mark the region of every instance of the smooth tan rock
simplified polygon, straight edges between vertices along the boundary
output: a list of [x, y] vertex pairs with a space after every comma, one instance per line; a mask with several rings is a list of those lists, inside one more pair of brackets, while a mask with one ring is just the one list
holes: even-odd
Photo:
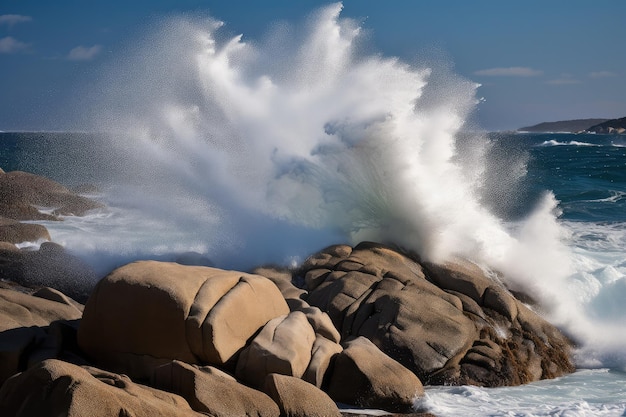
[[74, 307], [57, 302], [6, 289], [0, 289], [0, 384], [13, 375], [24, 370], [31, 356], [39, 354], [38, 350], [42, 348], [48, 336], [48, 328], [53, 322], [78, 320], [82, 314]]
[[0, 324], [0, 331], [6, 330], [19, 327], [46, 326], [52, 322], [58, 320], [73, 320], [81, 318], [81, 313], [76, 307], [55, 301], [38, 297], [7, 289], [0, 289]]
[[255, 333], [270, 320], [288, 311], [288, 306], [271, 281], [261, 276], [226, 271], [216, 272], [205, 283], [197, 294], [186, 321], [187, 327], [187, 339], [194, 352], [203, 362], [221, 365], [231, 360], [246, 344]]
[[326, 374], [330, 365], [332, 358], [343, 350], [342, 346], [337, 343], [317, 334], [312, 349], [312, 354], [311, 359], [302, 379], [320, 388], [323, 386]]
[[340, 335], [329, 316], [316, 307], [305, 307], [303, 306], [296, 311], [303, 312], [316, 334], [318, 334], [335, 343], [339, 343], [341, 339]]
[[97, 282], [97, 277], [94, 271], [84, 262], [78, 258], [66, 252], [62, 246], [51, 242], [43, 242], [38, 250], [18, 249], [14, 246], [0, 246], [0, 263], [2, 267], [0, 271], [0, 279], [8, 280], [29, 288], [51, 287], [78, 301], [86, 301], [89, 294]]
[[149, 378], [154, 367], [175, 360], [191, 363], [222, 365], [233, 360], [253, 335], [271, 319], [288, 313], [288, 306], [276, 287], [271, 281], [259, 276], [207, 267], [191, 266], [152, 261], [141, 261], [119, 268], [99, 282], [86, 304], [78, 335], [79, 346], [101, 366], [139, 378]]
[[84, 305], [83, 305], [64, 294], [62, 292], [50, 287], [45, 287], [39, 289], [32, 293], [32, 296], [41, 298], [67, 305], [76, 309], [81, 315], [84, 309]]
[[442, 289], [454, 291], [464, 294], [480, 304], [485, 291], [493, 282], [485, 276], [482, 270], [476, 265], [468, 261], [462, 259], [458, 259], [452, 262], [448, 262], [442, 265], [429, 264], [429, 279]]
[[24, 242], [34, 242], [44, 240], [49, 240], [51, 239], [48, 231], [46, 227], [38, 224], [22, 223], [15, 220], [0, 217], [0, 241], [16, 244]]
[[14, 253], [12, 254], [19, 252], [19, 248], [14, 244], [2, 241], [0, 241], [0, 257], [2, 253], [3, 254], [9, 254]]
[[54, 417], [58, 416], [79, 417], [85, 416], [96, 417], [125, 416], [148, 417], [199, 417], [203, 415], [193, 411], [182, 397], [134, 383], [128, 377], [89, 367], [84, 368], [57, 360], [47, 360], [36, 365], [26, 371], [11, 378], [0, 388], [0, 415], [22, 417]]
[[253, 340], [249, 346], [242, 351], [237, 364], [236, 375], [237, 377], [253, 386], [260, 387], [269, 373], [276, 373], [301, 378], [308, 367], [315, 338], [315, 333], [308, 321], [305, 314], [301, 312], [292, 312], [287, 315], [279, 317], [270, 321]]
[[280, 414], [278, 406], [272, 399], [262, 392], [250, 388], [239, 383], [231, 376], [213, 367], [206, 366], [202, 367], [193, 366], [179, 361], [174, 361], [155, 369], [152, 384], [157, 388], [180, 395], [187, 400], [191, 407], [196, 411], [217, 417], [240, 416], [276, 416]]
[[339, 417], [342, 415], [334, 401], [328, 395], [318, 388], [298, 378], [277, 374], [271, 374], [266, 377], [264, 384], [263, 389], [278, 405], [280, 409], [281, 416], [292, 417]]
[[335, 401], [367, 408], [379, 408], [394, 412], [412, 412], [415, 399], [425, 394], [420, 380], [411, 372], [379, 350], [374, 344], [364, 337], [360, 337], [347, 343], [345, 349], [336, 356], [333, 373], [330, 377], [328, 389], [328, 394]]
[[[90, 210], [103, 207], [100, 203], [73, 193], [67, 188], [52, 180], [26, 172], [13, 171], [0, 176], [0, 216], [16, 220], [59, 220], [59, 216], [75, 215], [80, 217]], [[54, 209], [52, 214], [41, 213], [37, 207], [45, 207]]]

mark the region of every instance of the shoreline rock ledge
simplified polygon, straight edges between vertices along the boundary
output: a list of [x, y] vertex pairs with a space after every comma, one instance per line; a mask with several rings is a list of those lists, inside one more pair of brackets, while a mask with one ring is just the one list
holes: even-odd
[[425, 384], [474, 384], [488, 386], [517, 385], [574, 371], [570, 356], [571, 341], [518, 300], [499, 283], [491, 280], [477, 266], [465, 261], [442, 265], [423, 264], [389, 247], [371, 242], [353, 247], [338, 244], [313, 255], [297, 270], [263, 266], [249, 273], [152, 261], [139, 261], [118, 268], [97, 284], [84, 307], [52, 288], [29, 295], [0, 289], [0, 365], [0, 415], [33, 416], [59, 415], [212, 416], [341, 416], [337, 403], [398, 413], [414, 413]]
[[476, 265], [466, 260], [459, 260], [442, 265], [420, 263], [389, 247], [375, 243], [364, 242], [353, 248], [346, 245], [332, 246], [308, 258], [292, 279], [303, 281], [306, 291], [301, 297], [309, 304], [327, 312], [344, 339], [360, 336], [368, 338], [384, 352], [416, 374], [427, 385], [476, 385], [490, 387], [519, 385], [543, 379], [553, 378], [575, 371], [570, 355], [574, 344], [555, 327], [533, 311], [508, 291], [503, 284], [490, 278]]

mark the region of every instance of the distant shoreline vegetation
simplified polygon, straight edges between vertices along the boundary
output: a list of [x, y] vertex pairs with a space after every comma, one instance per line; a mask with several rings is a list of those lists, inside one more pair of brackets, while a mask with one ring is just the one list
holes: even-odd
[[616, 119], [581, 119], [562, 121], [540, 123], [532, 126], [524, 127], [517, 129], [518, 132], [543, 133], [555, 132], [570, 133], [588, 133], [611, 134], [626, 134], [626, 117]]

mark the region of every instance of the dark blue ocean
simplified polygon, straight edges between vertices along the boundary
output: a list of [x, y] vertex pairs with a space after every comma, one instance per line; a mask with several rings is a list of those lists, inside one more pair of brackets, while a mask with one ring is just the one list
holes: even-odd
[[518, 134], [506, 141], [515, 143], [529, 150], [531, 156], [528, 165], [528, 185], [535, 190], [553, 190], [563, 212], [561, 219], [580, 222], [618, 223], [626, 221], [626, 140], [626, 136], [596, 135], [544, 134]]
[[[621, 416], [626, 410], [626, 213], [626, 136], [571, 134], [492, 133], [471, 136], [465, 144], [459, 137], [456, 149], [465, 150], [480, 145], [479, 173], [477, 202], [521, 243], [525, 233], [512, 232], [530, 227], [535, 233], [527, 245], [553, 250], [553, 235], [556, 227], [560, 254], [566, 258], [569, 270], [562, 283], [552, 284], [550, 276], [540, 277], [538, 286], [545, 282], [546, 292], [557, 290], [563, 295], [563, 305], [553, 317], [556, 323], [580, 338], [581, 347], [576, 356], [579, 371], [570, 376], [514, 388], [486, 389], [474, 387], [429, 387], [422, 404], [440, 416], [451, 415], [564, 415], [573, 416], [602, 415]], [[222, 187], [206, 192], [201, 174], [216, 175], [214, 171], [200, 165], [204, 159], [178, 158], [163, 164], [163, 158], [145, 158], [136, 151], [146, 145], [129, 147], [109, 135], [86, 133], [0, 133], [0, 167], [5, 171], [22, 170], [49, 177], [70, 187], [90, 184], [90, 196], [104, 202], [108, 207], [82, 218], [67, 218], [62, 222], [43, 222], [49, 229], [53, 239], [94, 266], [101, 275], [116, 266], [137, 258], [167, 259], [171, 255], [189, 253], [223, 267], [247, 267], [267, 261], [296, 264], [309, 254], [325, 245], [350, 240], [342, 231], [306, 232], [320, 227], [283, 220], [278, 216], [257, 215], [251, 210], [232, 211], [233, 203], [220, 204], [220, 199], [253, 198], [248, 190], [242, 197], [239, 191]], [[249, 243], [256, 239], [237, 232], [243, 228], [260, 233], [262, 243]], [[547, 211], [538, 209], [546, 201], [556, 202]], [[524, 254], [523, 262], [545, 262]], [[273, 245], [282, 249], [274, 252], [266, 247]], [[321, 176], [317, 171], [306, 175]]]

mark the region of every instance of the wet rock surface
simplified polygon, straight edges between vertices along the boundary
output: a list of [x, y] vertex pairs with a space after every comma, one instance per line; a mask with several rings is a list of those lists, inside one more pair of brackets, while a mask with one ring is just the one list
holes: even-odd
[[501, 283], [490, 278], [477, 266], [468, 261], [460, 260], [442, 265], [422, 264], [386, 246], [372, 243], [364, 243], [354, 248], [343, 245], [331, 247], [309, 258], [298, 272], [304, 279], [308, 293], [301, 298], [327, 312], [343, 338], [364, 336], [374, 342], [380, 349], [412, 371], [426, 384], [472, 384], [484, 386], [500, 386], [517, 385], [546, 378], [551, 378], [574, 371], [570, 356], [572, 344], [562, 333], [514, 297]]
[[0, 217], [0, 242], [6, 242], [14, 244], [18, 244], [24, 242], [34, 242], [44, 240], [50, 241], [50, 237], [49, 233], [45, 226], [27, 223], [22, 223], [15, 220], [2, 217]]
[[[6, 173], [0, 173], [0, 216], [16, 220], [60, 220], [60, 216], [66, 216], [70, 215], [81, 216], [90, 210], [101, 208], [102, 204], [74, 193], [62, 185], [50, 179], [21, 171], [14, 171]], [[47, 209], [45, 213], [42, 209]]]
[[43, 242], [37, 250], [29, 248], [18, 249], [15, 245], [0, 241], [0, 279], [10, 281], [29, 288], [52, 287], [77, 300], [85, 302], [97, 281], [96, 273], [83, 261], [67, 252], [62, 246], [51, 242]]

